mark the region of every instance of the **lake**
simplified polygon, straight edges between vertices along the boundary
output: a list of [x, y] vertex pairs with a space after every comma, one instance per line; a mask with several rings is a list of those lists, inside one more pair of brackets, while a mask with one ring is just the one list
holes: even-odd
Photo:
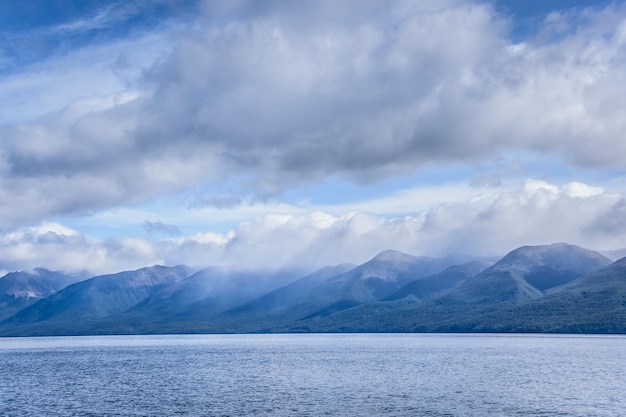
[[0, 338], [0, 416], [383, 416], [626, 416], [626, 336], [450, 334], [294, 334], [290, 335], [196, 335]]

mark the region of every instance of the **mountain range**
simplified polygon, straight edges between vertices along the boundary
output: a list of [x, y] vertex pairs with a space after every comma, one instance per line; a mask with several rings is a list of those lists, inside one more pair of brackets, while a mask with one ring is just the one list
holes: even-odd
[[88, 278], [40, 269], [31, 273], [15, 272], [0, 278], [0, 336], [111, 334], [298, 332], [544, 332], [567, 333], [626, 333], [626, 257], [613, 262], [597, 252], [565, 243], [519, 247], [498, 260], [461, 256], [439, 258], [419, 257], [391, 250], [385, 251], [361, 265], [344, 264], [324, 268], [306, 275], [297, 270], [263, 271], [231, 270], [215, 267], [194, 271], [184, 266], [156, 266]]
[[0, 279], [0, 322], [21, 310], [33, 304], [39, 300], [51, 295], [69, 285], [87, 278], [79, 274], [71, 275], [56, 271], [52, 271], [42, 268], [38, 268], [31, 272], [11, 272]]

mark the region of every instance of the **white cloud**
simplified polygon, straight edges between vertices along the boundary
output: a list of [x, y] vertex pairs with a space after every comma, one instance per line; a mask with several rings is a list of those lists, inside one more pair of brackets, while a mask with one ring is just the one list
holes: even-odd
[[[460, 250], [487, 252], [536, 241], [566, 240], [613, 246], [622, 235], [611, 235], [608, 223], [594, 223], [599, 213], [621, 215], [617, 197], [599, 187], [573, 183], [563, 186], [535, 180], [509, 191], [479, 197], [466, 185], [410, 190], [353, 204], [295, 207], [285, 203], [265, 203], [286, 190], [332, 177], [364, 183], [417, 172], [421, 167], [484, 163], [504, 153], [524, 152], [555, 155], [569, 164], [597, 170], [626, 167], [626, 132], [626, 7], [618, 6], [550, 15], [540, 33], [516, 45], [508, 39], [508, 22], [487, 3], [456, 1], [299, 2], [297, 7], [278, 2], [239, 2], [215, 13], [214, 2], [203, 4], [208, 13], [193, 23], [132, 39], [89, 47], [47, 61], [0, 79], [0, 103], [18, 103], [2, 107], [0, 157], [0, 228], [16, 231], [48, 219], [90, 213], [104, 217], [159, 196], [170, 196], [198, 187], [225, 185], [226, 192], [205, 201], [231, 210], [197, 208], [189, 212], [194, 220], [209, 215], [233, 221], [258, 217], [228, 234], [202, 234], [166, 248], [140, 240], [105, 242], [51, 232], [44, 244], [63, 249], [62, 239], [100, 260], [105, 269], [113, 252], [125, 259], [171, 259], [260, 264], [269, 260], [281, 263], [363, 257], [390, 246], [414, 252]], [[20, 253], [17, 241], [6, 245], [21, 260], [48, 259], [28, 244]], [[187, 220], [145, 215], [137, 220], [158, 219], [183, 230]], [[125, 10], [86, 23], [96, 26], [109, 18], [124, 19]], [[485, 178], [475, 183], [499, 185], [498, 178]], [[596, 224], [603, 235], [583, 228]]]
[[532, 179], [512, 189], [493, 189], [451, 202], [438, 204], [412, 215], [387, 217], [361, 212], [351, 212], [335, 215], [320, 210], [295, 214], [269, 213], [241, 223], [237, 228], [225, 233], [208, 230], [182, 237], [166, 239], [157, 242], [142, 238], [95, 239], [59, 224], [48, 224], [20, 229], [0, 235], [0, 267], [5, 270], [34, 268], [40, 266], [55, 269], [78, 270], [86, 269], [96, 272], [111, 272], [159, 263], [186, 264], [193, 266], [222, 265], [231, 267], [278, 268], [285, 266], [313, 268], [346, 262], [361, 263], [383, 250], [391, 248], [418, 255], [442, 256], [447, 254], [500, 255], [519, 246], [530, 244], [544, 244], [563, 241], [599, 250], [620, 249], [626, 239], [626, 204], [623, 196], [581, 183], [558, 185]]
[[133, 269], [149, 265], [163, 263], [161, 251], [154, 243], [144, 239], [130, 238], [104, 241], [90, 237], [57, 223], [45, 223], [38, 226], [21, 228], [10, 232], [0, 234], [0, 264], [3, 270], [11, 271], [18, 270], [29, 270], [39, 267], [72, 272], [87, 271], [95, 274], [116, 272], [122, 270]]
[[[42, 175], [57, 175], [51, 167], [61, 163], [68, 179], [99, 168], [104, 177], [120, 171], [130, 176], [131, 164], [141, 163], [151, 174], [137, 177], [150, 195], [163, 183], [167, 190], [193, 181], [210, 183], [225, 176], [245, 174], [258, 194], [336, 174], [363, 180], [409, 172], [431, 161], [479, 160], [511, 147], [562, 153], [580, 163], [623, 166], [620, 156], [624, 126], [622, 95], [624, 86], [622, 21], [626, 15], [619, 7], [598, 12], [574, 29], [571, 22], [561, 41], [512, 45], [506, 39], [506, 23], [489, 6], [448, 1], [435, 5], [418, 2], [394, 2], [383, 8], [374, 1], [351, 18], [342, 6], [325, 3], [323, 14], [302, 16], [297, 9], [273, 9], [271, 5], [246, 18], [247, 3], [239, 8], [244, 18], [223, 26], [204, 20], [176, 39], [174, 51], [150, 70], [142, 100], [116, 102], [116, 110], [84, 109], [68, 118], [68, 110], [59, 115], [66, 122], [49, 121], [4, 132], [15, 145], [3, 149], [15, 172], [11, 178], [19, 182], [21, 165], [37, 159]], [[105, 71], [123, 56], [132, 56], [136, 69], [155, 59], [158, 42], [173, 43], [162, 36], [148, 36], [125, 45], [121, 54], [111, 45], [58, 60], [54, 78], [28, 88], [55, 88], [43, 96], [69, 99], [119, 90], [121, 83]], [[87, 148], [107, 156], [100, 161], [65, 150], [67, 146]], [[153, 177], [183, 163], [188, 167], [182, 175]], [[83, 70], [96, 56], [100, 73]], [[55, 146], [53, 153], [42, 153], [42, 142]], [[6, 103], [18, 93], [8, 88]], [[74, 73], [89, 74], [83, 83], [80, 79]], [[82, 90], [61, 91], [73, 84]], [[125, 195], [136, 192], [136, 186], [124, 190]], [[308, 21], [304, 27], [293, 22]], [[43, 106], [52, 109], [63, 104]]]
[[568, 195], [572, 197], [586, 198], [591, 197], [597, 196], [604, 193], [604, 189], [601, 187], [595, 187], [579, 182], [572, 182], [565, 185], [563, 191]]
[[[215, 262], [250, 264], [260, 266], [293, 264], [315, 266], [344, 262], [361, 262], [385, 249], [392, 248], [412, 253], [439, 256], [451, 253], [464, 253], [480, 255], [500, 255], [518, 246], [529, 244], [543, 244], [563, 241], [599, 249], [612, 249], [622, 247], [626, 233], [623, 228], [610, 233], [605, 230], [601, 233], [589, 230], [590, 226], [604, 218], [608, 212], [614, 212], [623, 206], [623, 197], [582, 183], [572, 183], [561, 186], [538, 180], [528, 180], [517, 189], [494, 189], [490, 192], [435, 205], [429, 209], [402, 217], [382, 217], [371, 214], [354, 212], [341, 215], [322, 213], [260, 216], [251, 222], [244, 223], [228, 235], [220, 235], [220, 239], [213, 239], [202, 256]], [[585, 190], [583, 198], [571, 190]], [[177, 257], [175, 250], [171, 255]]]

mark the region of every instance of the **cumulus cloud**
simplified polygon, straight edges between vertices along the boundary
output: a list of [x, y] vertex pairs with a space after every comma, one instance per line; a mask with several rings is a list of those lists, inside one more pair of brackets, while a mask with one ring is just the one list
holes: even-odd
[[[507, 23], [487, 5], [453, 1], [427, 5], [423, 2], [393, 3], [382, 11], [370, 2], [355, 16], [344, 16], [342, 7], [322, 2], [321, 12], [306, 15], [308, 23], [293, 9], [278, 11], [264, 9], [243, 20], [237, 20], [226, 27], [201, 30], [182, 40], [172, 55], [151, 73], [156, 86], [156, 114], [176, 103], [176, 122], [193, 129], [200, 140], [219, 144], [236, 168], [255, 167], [256, 187], [272, 187], [338, 174], [361, 180], [407, 172], [434, 161], [480, 160], [506, 149], [525, 149], [538, 152], [556, 152], [576, 163], [592, 165], [607, 164], [623, 167], [623, 160], [607, 149], [623, 149], [621, 103], [624, 55], [622, 28], [625, 14], [622, 8], [580, 12], [584, 18], [559, 18], [559, 36], [538, 37], [516, 45], [507, 40]], [[556, 14], [546, 19], [544, 32], [554, 31]], [[173, 121], [164, 120], [167, 133]]]
[[[132, 94], [90, 107], [84, 97], [40, 119], [6, 123], [0, 129], [4, 141], [0, 145], [0, 227], [34, 224], [51, 216], [91, 212], [120, 205], [135, 204], [155, 196], [184, 191], [192, 187], [231, 183], [233, 188], [205, 202], [228, 208], [249, 197], [264, 199], [295, 187], [334, 176], [365, 183], [408, 173], [433, 164], [476, 163], [518, 150], [559, 155], [568, 163], [597, 168], [624, 168], [626, 120], [624, 98], [626, 91], [626, 8], [621, 6], [556, 13], [547, 18], [540, 33], [517, 44], [509, 39], [510, 23], [489, 4], [458, 0], [371, 2], [302, 1], [292, 7], [282, 2], [206, 2], [195, 24], [180, 25], [171, 35], [163, 52], [133, 84]], [[116, 53], [109, 62], [120, 62]]]
[[[444, 256], [450, 254], [467, 254], [483, 256], [502, 255], [519, 246], [531, 244], [545, 244], [563, 241], [598, 250], [622, 249], [626, 240], [626, 200], [623, 195], [581, 183], [554, 184], [531, 178], [516, 187], [493, 189], [401, 216], [382, 216], [364, 212], [351, 212], [336, 214], [319, 211], [297, 214], [268, 213], [242, 223], [229, 232], [223, 233], [209, 230], [185, 236], [167, 237], [159, 241], [139, 238], [97, 239], [55, 223], [49, 223], [0, 234], [0, 266], [2, 270], [27, 269], [38, 267], [76, 271], [86, 270], [96, 273], [106, 273], [160, 263], [169, 265], [184, 264], [196, 267], [215, 265], [234, 268], [271, 268], [291, 267], [315, 269], [319, 267], [347, 262], [362, 263], [384, 249], [394, 249], [417, 255]], [[172, 227], [153, 221], [150, 227], [159, 230]]]
[[441, 256], [459, 253], [488, 256], [501, 255], [519, 246], [531, 244], [545, 244], [563, 241], [599, 250], [621, 249], [626, 238], [626, 230], [621, 225], [625, 213], [623, 196], [581, 183], [558, 185], [539, 180], [528, 180], [515, 189], [501, 189], [448, 203], [440, 203], [428, 209], [410, 215], [395, 217], [384, 217], [361, 212], [352, 212], [340, 215], [317, 212], [299, 215], [270, 214], [257, 217], [254, 221], [242, 223], [238, 228], [226, 234], [210, 233], [180, 238], [167, 249], [168, 262], [194, 264], [201, 262], [226, 265], [247, 265], [257, 267], [299, 266], [316, 267], [344, 262], [362, 263], [380, 251], [391, 248], [419, 255]]
[[136, 238], [125, 238], [113, 240], [102, 240], [91, 237], [57, 223], [44, 223], [38, 226], [19, 228], [11, 232], [0, 234], [0, 264], [2, 269], [7, 271], [26, 270], [42, 267], [54, 270], [62, 270], [70, 272], [77, 272], [86, 271], [93, 274], [116, 272], [122, 270], [134, 269], [149, 265], [160, 264], [164, 262], [160, 250], [152, 241]]

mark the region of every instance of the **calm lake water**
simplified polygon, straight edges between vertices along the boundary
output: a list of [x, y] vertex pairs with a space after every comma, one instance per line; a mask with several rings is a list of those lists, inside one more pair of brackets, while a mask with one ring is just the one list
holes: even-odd
[[0, 338], [0, 416], [314, 416], [325, 415], [340, 416], [622, 416], [626, 415], [626, 337], [614, 336], [460, 335], [343, 335], [230, 335]]

